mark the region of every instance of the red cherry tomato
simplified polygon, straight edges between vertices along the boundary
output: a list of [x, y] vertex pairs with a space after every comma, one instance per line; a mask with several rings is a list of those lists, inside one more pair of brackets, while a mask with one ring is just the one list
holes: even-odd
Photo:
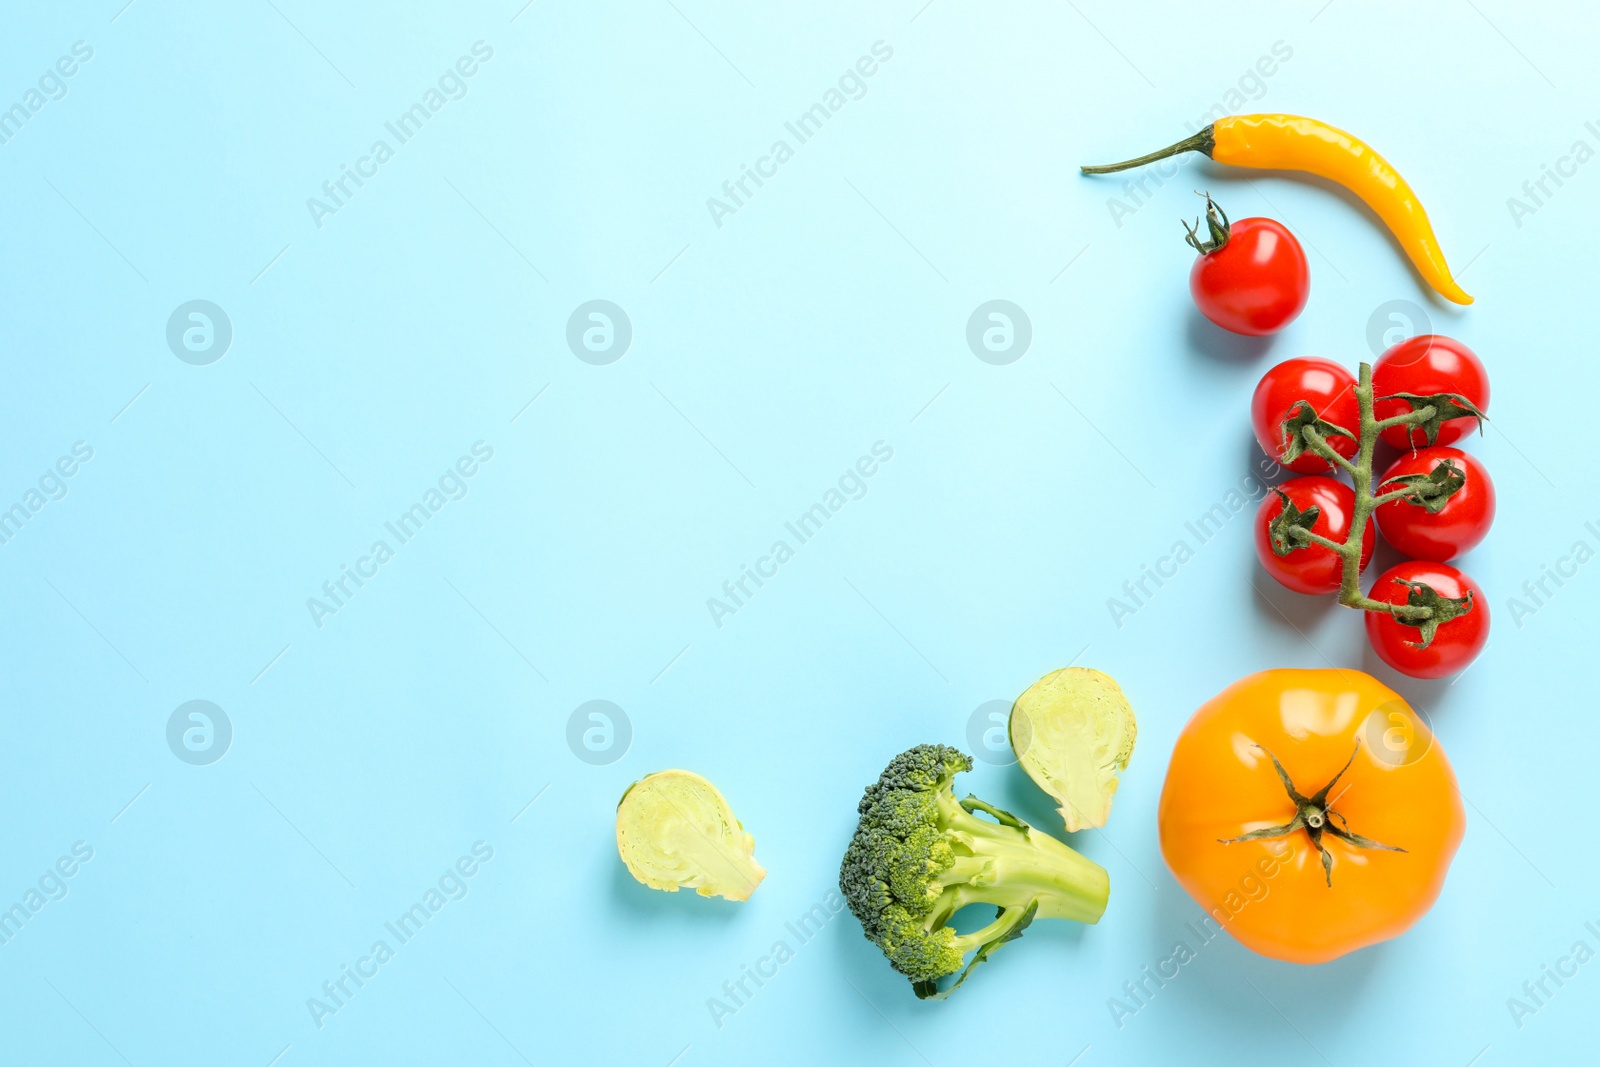
[[1439, 625], [1428, 648], [1419, 648], [1421, 630], [1380, 612], [1366, 612], [1365, 622], [1369, 641], [1380, 658], [1399, 672], [1415, 678], [1441, 678], [1461, 671], [1477, 657], [1487, 641], [1490, 623], [1488, 603], [1477, 583], [1450, 564], [1425, 561], [1405, 561], [1379, 576], [1368, 596], [1390, 604], [1406, 604], [1412, 591], [1406, 582], [1423, 583], [1443, 597], [1455, 599], [1471, 595], [1471, 610]]
[[1384, 473], [1378, 492], [1400, 487], [1381, 484], [1399, 476], [1430, 474], [1445, 459], [1451, 460], [1464, 472], [1465, 482], [1445, 502], [1441, 510], [1432, 514], [1424, 507], [1401, 500], [1384, 504], [1376, 510], [1375, 519], [1385, 539], [1403, 554], [1414, 559], [1444, 562], [1464, 554], [1483, 540], [1494, 520], [1496, 501], [1494, 486], [1484, 466], [1476, 458], [1453, 447], [1435, 446], [1402, 456]]
[[[1330, 464], [1314, 452], [1307, 449], [1291, 462], [1283, 462], [1284, 451], [1287, 441], [1284, 426], [1304, 401], [1311, 405], [1318, 418], [1343, 428], [1354, 434], [1359, 433], [1359, 408], [1355, 396], [1356, 378], [1349, 370], [1331, 360], [1313, 357], [1300, 357], [1283, 362], [1270, 369], [1259, 382], [1252, 398], [1251, 413], [1252, 426], [1258, 443], [1268, 456], [1296, 473], [1315, 474], [1330, 471]], [[1358, 450], [1356, 438], [1324, 434], [1336, 453], [1352, 459]]]
[[1192, 267], [1190, 281], [1191, 295], [1202, 314], [1214, 324], [1235, 333], [1257, 337], [1274, 333], [1293, 321], [1303, 309], [1309, 296], [1309, 270], [1306, 257], [1297, 239], [1280, 223], [1267, 218], [1253, 217], [1232, 222], [1225, 245], [1200, 256]]
[[[1254, 535], [1257, 554], [1264, 569], [1282, 585], [1297, 592], [1309, 594], [1337, 593], [1341, 583], [1343, 561], [1331, 549], [1318, 545], [1299, 546], [1283, 557], [1273, 553], [1269, 526], [1284, 510], [1279, 492], [1272, 492], [1264, 499], [1256, 517]], [[1312, 475], [1290, 479], [1277, 487], [1300, 512], [1316, 506], [1320, 513], [1310, 528], [1312, 532], [1342, 543], [1349, 538], [1355, 505], [1354, 491], [1348, 486], [1332, 478]], [[1360, 564], [1363, 571], [1370, 561], [1375, 541], [1370, 518], [1364, 535]]]
[[[1440, 335], [1420, 335], [1397, 344], [1385, 351], [1374, 364], [1372, 380], [1375, 398], [1403, 392], [1426, 396], [1442, 393], [1459, 393], [1486, 414], [1490, 398], [1489, 380], [1483, 363], [1469, 348], [1457, 340]], [[1449, 420], [1441, 426], [1435, 444], [1452, 444], [1477, 428], [1476, 420], [1469, 417]], [[1391, 427], [1382, 432], [1383, 439], [1396, 448], [1422, 448], [1429, 444], [1422, 430], [1410, 428], [1411, 441], [1408, 446], [1406, 427]], [[1380, 420], [1411, 410], [1403, 400], [1379, 401], [1374, 404], [1374, 416]]]

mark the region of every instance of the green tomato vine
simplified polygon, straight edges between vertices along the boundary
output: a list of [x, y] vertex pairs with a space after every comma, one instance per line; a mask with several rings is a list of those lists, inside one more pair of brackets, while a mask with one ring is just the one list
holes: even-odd
[[[1342, 564], [1338, 602], [1350, 608], [1387, 614], [1419, 631], [1418, 648], [1429, 646], [1439, 626], [1473, 610], [1472, 597], [1446, 598], [1424, 583], [1408, 583], [1407, 603], [1391, 604], [1363, 594], [1360, 587], [1361, 556], [1368, 521], [1379, 506], [1398, 500], [1436, 513], [1465, 482], [1465, 473], [1451, 460], [1442, 461], [1430, 474], [1398, 477], [1374, 487], [1373, 454], [1378, 437], [1388, 428], [1403, 426], [1420, 431], [1432, 446], [1444, 421], [1471, 416], [1481, 422], [1486, 416], [1463, 396], [1451, 392], [1427, 396], [1405, 393], [1377, 399], [1404, 401], [1411, 410], [1386, 418], [1376, 419], [1371, 364], [1362, 362], [1355, 391], [1360, 420], [1355, 432], [1319, 418], [1309, 402], [1300, 401], [1282, 425], [1285, 463], [1310, 450], [1352, 478], [1355, 500], [1350, 534], [1342, 543], [1311, 530], [1321, 511], [1315, 506], [1300, 510], [1278, 489], [1282, 510], [1268, 529], [1273, 553], [1281, 557], [1316, 544], [1337, 554]], [[1357, 451], [1353, 460], [1336, 451], [1328, 441], [1336, 435], [1356, 440]]]

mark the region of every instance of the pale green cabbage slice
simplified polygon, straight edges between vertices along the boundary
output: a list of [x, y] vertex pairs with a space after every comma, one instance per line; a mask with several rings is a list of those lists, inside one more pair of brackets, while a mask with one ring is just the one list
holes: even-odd
[[1038, 786], [1058, 801], [1067, 832], [1105, 825], [1118, 784], [1117, 773], [1127, 768], [1136, 741], [1137, 725], [1133, 710], [1117, 683], [1105, 674], [1087, 668], [1071, 667], [1048, 673], [1019, 697], [1013, 706], [1009, 722], [1009, 739], [1021, 765]]

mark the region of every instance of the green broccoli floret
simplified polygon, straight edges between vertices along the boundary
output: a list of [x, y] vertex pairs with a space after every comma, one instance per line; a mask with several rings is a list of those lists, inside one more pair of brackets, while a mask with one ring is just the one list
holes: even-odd
[[[858, 808], [861, 819], [841, 865], [840, 889], [867, 936], [912, 983], [919, 999], [942, 999], [954, 991], [974, 968], [1002, 944], [1019, 937], [1033, 918], [1064, 918], [1093, 924], [1102, 916], [1110, 894], [1107, 871], [1053, 837], [972, 796], [958, 802], [951, 789], [955, 774], [973, 768], [971, 757], [946, 745], [919, 745], [896, 757], [864, 794]], [[958, 935], [946, 923], [967, 904], [987, 904], [998, 909], [995, 921], [974, 933]], [[961, 970], [960, 978], [940, 992], [938, 980]], [[964, 955], [976, 948], [976, 954], [962, 971]], [[976, 816], [980, 810], [996, 821]]]

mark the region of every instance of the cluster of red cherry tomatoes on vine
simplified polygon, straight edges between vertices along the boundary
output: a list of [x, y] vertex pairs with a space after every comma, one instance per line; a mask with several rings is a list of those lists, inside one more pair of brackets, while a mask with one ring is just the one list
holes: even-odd
[[[1267, 494], [1254, 521], [1255, 545], [1262, 565], [1280, 584], [1301, 594], [1336, 594], [1341, 604], [1364, 611], [1369, 641], [1380, 659], [1407, 676], [1434, 678], [1460, 672], [1478, 655], [1489, 636], [1489, 609], [1478, 584], [1449, 563], [1482, 541], [1495, 517], [1495, 487], [1480, 461], [1452, 444], [1481, 426], [1489, 401], [1489, 382], [1482, 363], [1466, 345], [1447, 337], [1425, 334], [1394, 345], [1357, 375], [1329, 359], [1293, 358], [1269, 370], [1253, 393], [1252, 422], [1257, 441], [1269, 457], [1296, 474]], [[1309, 268], [1299, 242], [1281, 223], [1261, 217], [1231, 221], [1206, 193], [1205, 216], [1188, 229], [1187, 241], [1199, 254], [1190, 272], [1190, 290], [1198, 309], [1211, 323], [1235, 333], [1259, 337], [1279, 331], [1301, 314], [1309, 295]], [[1359, 582], [1377, 547], [1375, 528], [1406, 560], [1385, 571], [1364, 593]], [[1378, 477], [1375, 462], [1379, 440], [1398, 452]]]
[[[1269, 492], [1256, 515], [1254, 534], [1260, 564], [1282, 585], [1303, 594], [1341, 594], [1341, 602], [1365, 609], [1368, 638], [1378, 656], [1398, 671], [1414, 677], [1437, 678], [1461, 671], [1480, 653], [1489, 635], [1489, 607], [1477, 582], [1449, 563], [1484, 540], [1495, 515], [1495, 489], [1481, 461], [1453, 445], [1477, 427], [1489, 404], [1489, 382], [1483, 364], [1468, 347], [1448, 337], [1423, 334], [1385, 350], [1369, 371], [1367, 428], [1397, 453], [1380, 476], [1373, 478], [1376, 441], [1364, 442], [1357, 378], [1346, 368], [1326, 358], [1295, 358], [1275, 366], [1260, 380], [1252, 399], [1252, 427], [1265, 454], [1296, 475]], [[1370, 562], [1376, 542], [1372, 526], [1407, 559], [1387, 570], [1361, 595], [1347, 560], [1328, 543], [1349, 547], [1357, 514], [1368, 515], [1359, 542], [1359, 572]], [[1404, 618], [1390, 605], [1428, 606]], [[1410, 411], [1418, 421], [1383, 426]], [[1327, 448], [1344, 458], [1344, 464], [1323, 454]], [[1357, 491], [1372, 495], [1358, 508]], [[1309, 438], [1325, 448], [1306, 447]], [[1339, 478], [1349, 474], [1356, 487]]]

